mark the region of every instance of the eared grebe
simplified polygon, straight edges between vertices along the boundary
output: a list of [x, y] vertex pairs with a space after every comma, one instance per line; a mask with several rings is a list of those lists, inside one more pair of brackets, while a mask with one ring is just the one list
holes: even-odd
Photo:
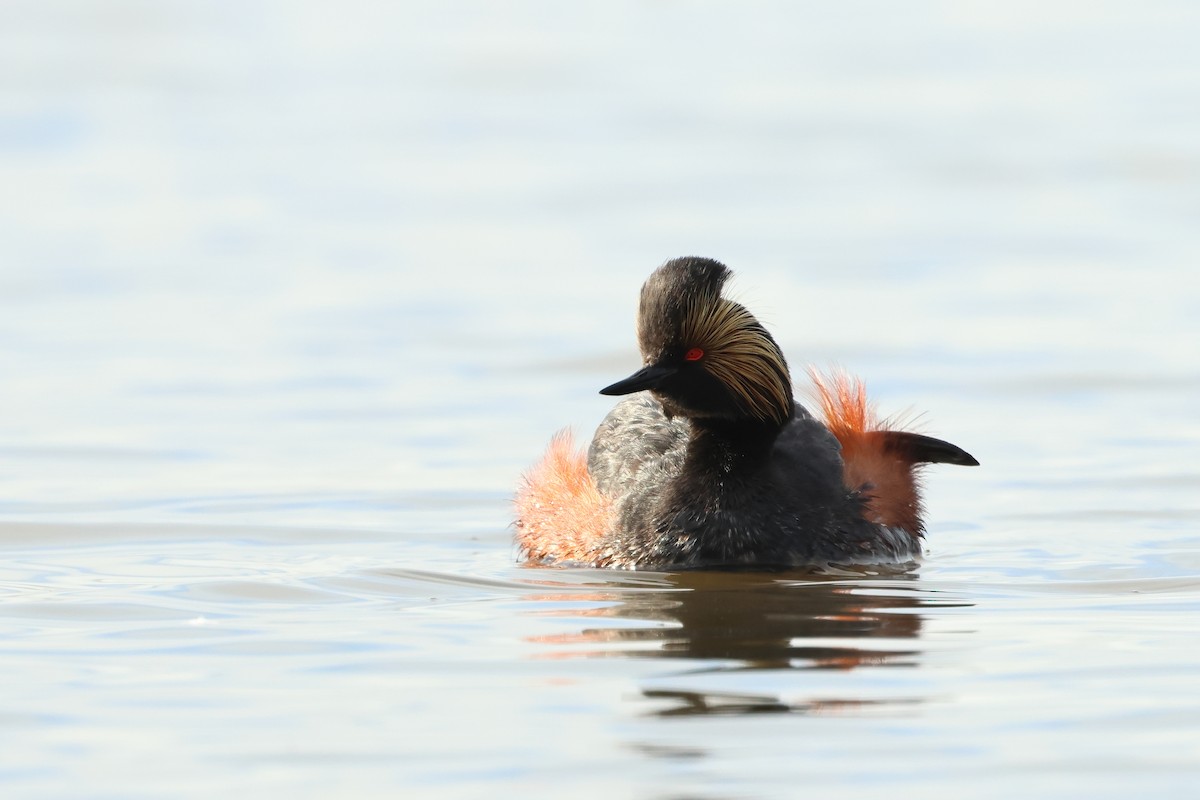
[[555, 437], [542, 461], [526, 475], [516, 497], [516, 542], [529, 561], [622, 568], [661, 569], [751, 565], [770, 566], [904, 562], [919, 556], [923, 525], [917, 472], [924, 463], [979, 464], [973, 457], [953, 444], [914, 433], [881, 429], [860, 383], [844, 376], [813, 376], [825, 422], [819, 421], [793, 399], [789, 368], [774, 339], [745, 307], [720, 295], [731, 271], [715, 260], [690, 257], [671, 260], [651, 274], [641, 291], [636, 330], [645, 367], [600, 392], [607, 395], [633, 395], [619, 403], [599, 426], [585, 458], [575, 451], [568, 433]]

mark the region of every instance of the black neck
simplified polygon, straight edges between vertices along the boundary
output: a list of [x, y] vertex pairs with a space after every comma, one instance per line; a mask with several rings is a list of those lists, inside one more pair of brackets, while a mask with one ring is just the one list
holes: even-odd
[[772, 448], [781, 428], [776, 423], [757, 420], [733, 420], [713, 418], [694, 419], [690, 420], [693, 435], [688, 450], [684, 471], [699, 477], [706, 474], [721, 480], [729, 474], [751, 475], [755, 467], [769, 460]]

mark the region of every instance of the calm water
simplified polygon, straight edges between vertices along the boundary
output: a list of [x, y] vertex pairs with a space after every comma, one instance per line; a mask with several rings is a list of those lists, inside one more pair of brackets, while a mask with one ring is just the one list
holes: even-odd
[[[1193, 3], [765, 5], [706, 7], [661, 2], [472, 4], [148, 3], [10, 3], [0, 33], [0, 447], [0, 792], [6, 797], [534, 797], [742, 798], [808, 795], [934, 797], [1173, 797], [1200, 792], [1200, 77], [1200, 12]], [[507, 498], [558, 427], [588, 436], [610, 404], [595, 391], [634, 367], [632, 318], [639, 283], [662, 260], [687, 253], [720, 257], [738, 271], [737, 293], [774, 331], [794, 365], [839, 363], [865, 376], [885, 412], [919, 411], [921, 428], [971, 450], [983, 467], [930, 471], [928, 556], [908, 573], [650, 574], [526, 568], [514, 563]]]

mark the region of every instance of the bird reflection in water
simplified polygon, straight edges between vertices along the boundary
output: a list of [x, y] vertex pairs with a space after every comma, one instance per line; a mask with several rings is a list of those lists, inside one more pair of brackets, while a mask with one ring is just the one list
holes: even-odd
[[[555, 603], [558, 607], [537, 612], [587, 621], [587, 626], [577, 631], [533, 637], [529, 640], [549, 647], [542, 658], [635, 658], [707, 661], [673, 675], [687, 680], [688, 688], [673, 688], [659, 676], [654, 689], [642, 689], [644, 697], [668, 703], [654, 714], [667, 715], [711, 714], [853, 712], [920, 701], [912, 698], [875, 699], [829, 698], [795, 701], [768, 694], [695, 690], [696, 676], [771, 670], [854, 670], [862, 667], [913, 667], [919, 658], [923, 608], [965, 605], [959, 600], [922, 589], [913, 571], [898, 567], [835, 575], [814, 572], [706, 571], [662, 573], [619, 584], [610, 578], [593, 592], [563, 585], [561, 594], [551, 590], [527, 599]], [[604, 603], [597, 607], [580, 608], [581, 603]]]

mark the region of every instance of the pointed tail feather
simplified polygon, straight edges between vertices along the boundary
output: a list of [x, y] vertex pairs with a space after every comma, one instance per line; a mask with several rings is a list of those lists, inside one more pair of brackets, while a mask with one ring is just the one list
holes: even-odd
[[873, 431], [863, 434], [869, 438], [877, 437], [883, 441], [879, 444], [888, 451], [914, 464], [927, 464], [940, 463], [967, 466], [978, 466], [979, 462], [971, 455], [961, 448], [946, 441], [906, 431]]

